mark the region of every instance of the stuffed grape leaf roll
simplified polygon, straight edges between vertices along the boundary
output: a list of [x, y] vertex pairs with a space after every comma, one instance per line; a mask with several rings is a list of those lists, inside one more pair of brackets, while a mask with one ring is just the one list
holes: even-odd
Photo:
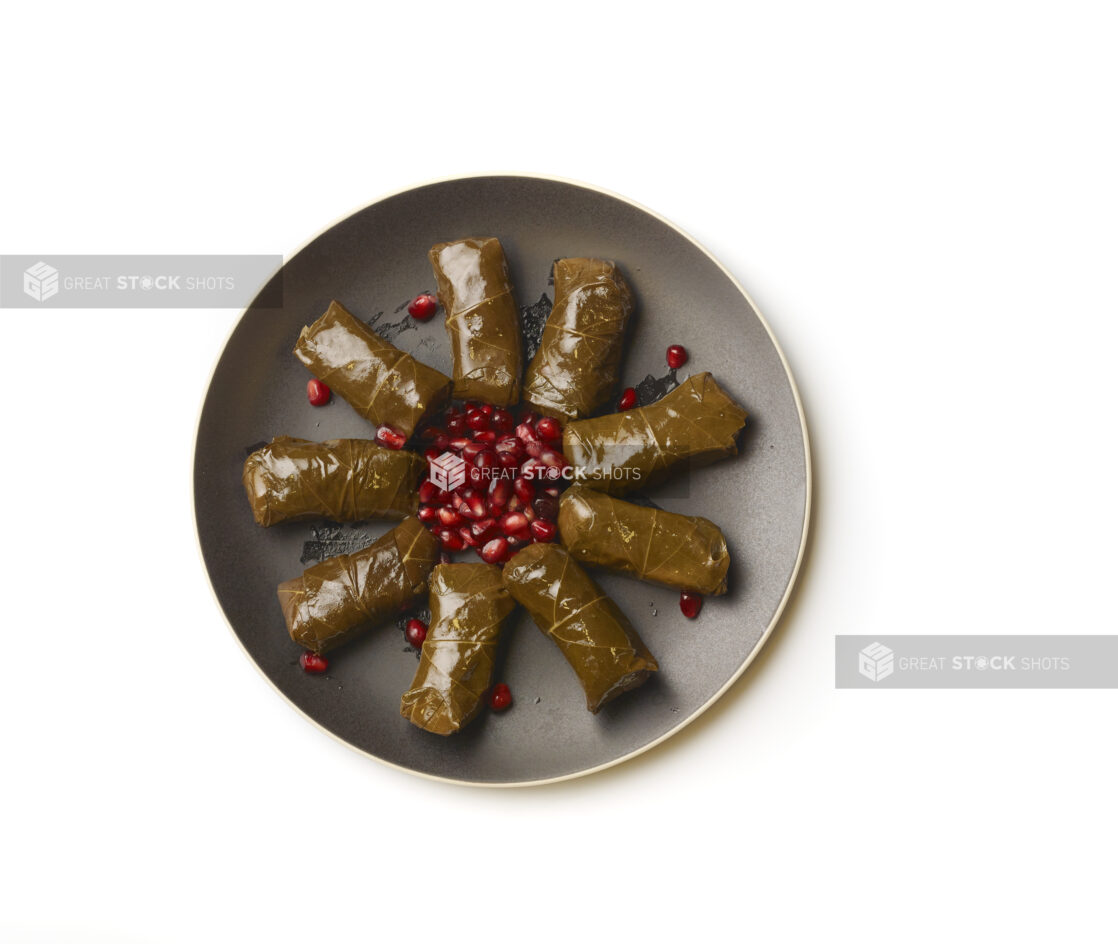
[[613, 262], [590, 258], [565, 258], [555, 262], [553, 272], [555, 301], [544, 327], [539, 348], [528, 366], [524, 382], [523, 398], [542, 413], [567, 420], [575, 420], [591, 415], [608, 402], [617, 384], [624, 346], [626, 327], [634, 308], [631, 290]]
[[281, 522], [320, 517], [340, 522], [360, 521], [376, 517], [398, 520], [415, 513], [418, 507], [417, 488], [427, 468], [423, 459], [412, 452], [386, 449], [369, 440], [339, 439], [316, 442], [281, 435], [251, 454], [245, 461], [242, 479], [255, 521], [264, 528]]
[[719, 528], [706, 518], [682, 515], [631, 503], [576, 484], [563, 494], [559, 506], [558, 525], [562, 543], [579, 562], [631, 574], [640, 579], [681, 590], [686, 590], [706, 595], [718, 595], [726, 593], [730, 558], [725, 538]]
[[540, 630], [556, 644], [576, 674], [584, 690], [588, 709], [594, 713], [613, 698], [644, 683], [659, 666], [625, 615], [563, 548], [555, 544], [539, 543], [524, 547], [507, 562], [503, 571], [504, 582], [515, 600], [525, 607]]
[[318, 320], [302, 329], [293, 353], [311, 372], [351, 405], [356, 411], [377, 426], [388, 425], [408, 438], [423, 420], [443, 406], [448, 398], [451, 382], [444, 374], [423, 364], [378, 335], [336, 301], [332, 301], [327, 310]]
[[516, 605], [503, 583], [500, 569], [484, 562], [436, 565], [429, 580], [431, 620], [421, 652], [419, 665], [411, 687], [401, 698], [401, 714], [414, 724], [430, 732], [444, 736], [457, 732], [477, 715], [492, 679], [498, 638], [505, 621]]
[[410, 607], [426, 593], [429, 575], [439, 556], [438, 542], [416, 517], [409, 517], [364, 550], [327, 559], [304, 571], [302, 576], [279, 584], [277, 594], [291, 638], [306, 648], [320, 654], [346, 643], [377, 624], [393, 618]]
[[520, 400], [521, 339], [519, 310], [514, 299], [505, 255], [498, 238], [465, 238], [435, 245], [428, 254], [436, 280], [439, 299], [445, 310], [445, 324], [450, 339], [453, 362], [453, 397], [464, 400], [476, 400], [503, 407], [516, 404]]
[[617, 495], [656, 484], [670, 476], [673, 470], [685, 464], [697, 467], [737, 453], [736, 437], [745, 424], [747, 413], [724, 392], [708, 372], [690, 377], [652, 405], [566, 424], [563, 435], [563, 451], [572, 468], [575, 480], [591, 488]]

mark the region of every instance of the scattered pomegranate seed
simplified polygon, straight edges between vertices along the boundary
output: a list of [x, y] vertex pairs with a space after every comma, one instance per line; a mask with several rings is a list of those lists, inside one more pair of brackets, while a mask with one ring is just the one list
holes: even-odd
[[438, 306], [438, 302], [437, 298], [429, 294], [419, 294], [408, 306], [408, 312], [414, 318], [421, 321], [425, 321], [431, 318], [435, 313]]
[[509, 546], [507, 540], [503, 537], [497, 537], [487, 542], [482, 548], [480, 554], [481, 558], [487, 563], [493, 564], [501, 562], [505, 559]]
[[320, 674], [328, 670], [328, 662], [324, 657], [316, 653], [310, 652], [303, 652], [300, 656], [300, 664], [304, 671], [311, 674]]
[[560, 438], [561, 434], [561, 427], [557, 420], [551, 417], [543, 417], [536, 423], [536, 430], [540, 437], [546, 440], [556, 440]]
[[387, 448], [395, 450], [401, 449], [406, 442], [406, 438], [403, 434], [389, 426], [385, 425], [378, 428], [375, 435], [375, 439], [378, 443]]
[[680, 597], [680, 608], [684, 616], [690, 619], [695, 619], [699, 614], [702, 608], [703, 602], [703, 596], [689, 591], [682, 591]]
[[315, 377], [307, 381], [307, 394], [308, 400], [312, 406], [324, 406], [330, 401], [331, 395], [331, 390], [325, 383]]
[[471, 429], [478, 432], [490, 429], [490, 417], [480, 409], [469, 411], [466, 416], [466, 425]]
[[556, 533], [556, 526], [553, 522], [541, 518], [531, 522], [530, 527], [530, 532], [533, 539], [537, 542], [549, 542], [553, 540]]
[[417, 618], [408, 619], [405, 630], [405, 637], [408, 643], [417, 649], [421, 648], [427, 634], [428, 628], [426, 624]]
[[618, 401], [618, 411], [626, 411], [636, 406], [638, 401], [636, 390], [631, 387], [624, 389]]
[[491, 416], [491, 426], [495, 431], [502, 432], [506, 432], [511, 431], [514, 427], [514, 419], [512, 413], [507, 410], [500, 408], [495, 408]]
[[673, 369], [677, 369], [685, 364], [688, 360], [689, 355], [686, 349], [682, 345], [674, 344], [667, 348], [666, 357], [668, 366]]
[[488, 699], [489, 707], [494, 711], [500, 712], [505, 710], [511, 705], [512, 701], [511, 691], [508, 685], [504, 683], [498, 683], [492, 689], [489, 694]]

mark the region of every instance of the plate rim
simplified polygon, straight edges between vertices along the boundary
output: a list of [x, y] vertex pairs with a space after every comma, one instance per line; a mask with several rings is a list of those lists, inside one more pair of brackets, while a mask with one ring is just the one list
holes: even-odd
[[795, 403], [804, 448], [805, 490], [802, 530], [796, 558], [786, 586], [771, 619], [747, 657], [725, 683], [685, 719], [642, 746], [603, 763], [553, 777], [497, 782], [468, 780], [424, 772], [387, 760], [340, 737], [298, 706], [261, 668], [236, 632], [217, 595], [202, 548], [198, 516], [196, 470], [203, 411], [218, 368], [233, 335], [238, 330], [254, 300], [241, 309], [218, 350], [202, 390], [195, 421], [191, 454], [191, 507], [195, 546], [209, 592], [225, 625], [249, 663], [285, 703], [316, 728], [349, 749], [384, 766], [426, 780], [458, 786], [504, 789], [542, 786], [582, 778], [616, 766], [652, 750], [674, 736], [704, 714], [732, 688], [765, 647], [785, 611], [798, 580], [807, 550], [813, 507], [813, 474], [811, 442], [801, 395], [786, 356], [767, 319], [743, 285], [710, 250], [675, 222], [637, 201], [609, 189], [575, 179], [539, 173], [501, 171], [468, 173], [432, 178], [385, 192], [331, 220], [289, 253], [285, 253], [278, 272], [320, 237], [356, 214], [402, 194], [434, 185], [484, 178], [543, 180], [576, 187], [615, 199], [645, 213], [665, 225], [692, 244], [716, 266], [744, 298], [763, 327], [778, 356]]

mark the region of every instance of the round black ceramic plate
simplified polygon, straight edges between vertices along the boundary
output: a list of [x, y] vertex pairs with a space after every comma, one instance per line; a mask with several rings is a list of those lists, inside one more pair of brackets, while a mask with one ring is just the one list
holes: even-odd
[[[771, 332], [741, 287], [712, 256], [670, 223], [620, 197], [570, 182], [523, 176], [483, 176], [435, 182], [387, 197], [328, 228], [288, 261], [276, 278], [282, 281], [282, 309], [261, 307], [274, 282], [242, 316], [216, 366], [198, 424], [194, 471], [195, 512], [202, 553], [216, 596], [240, 642], [268, 679], [301, 712], [339, 739], [381, 761], [424, 775], [469, 783], [508, 785], [547, 781], [591, 772], [639, 753], [678, 731], [722, 694], [746, 667], [773, 628], [790, 593], [804, 547], [810, 503], [810, 465], [804, 419], [794, 384]], [[315, 320], [335, 298], [402, 349], [449, 375], [451, 359], [441, 313], [425, 324], [407, 316], [407, 300], [435, 287], [426, 252], [434, 243], [473, 235], [498, 236], [505, 249], [529, 336], [550, 310], [550, 264], [564, 255], [615, 259], [633, 287], [638, 305], [623, 370], [623, 384], [636, 386], [647, 403], [676, 383], [665, 364], [665, 350], [672, 342], [686, 344], [691, 360], [677, 374], [707, 371], [751, 414], [737, 455], [658, 488], [646, 497], [668, 510], [710, 517], [725, 531], [733, 557], [728, 596], [708, 599], [698, 620], [688, 621], [680, 612], [677, 592], [611, 574], [594, 576], [630, 618], [662, 668], [645, 686], [620, 697], [595, 716], [588, 713], [579, 684], [557, 648], [518, 609], [504, 635], [498, 678], [509, 683], [516, 701], [502, 716], [484, 712], [460, 734], [445, 738], [422, 731], [400, 717], [399, 702], [418, 664], [398, 625], [384, 626], [331, 655], [328, 675], [308, 676], [297, 665], [300, 649], [287, 637], [275, 587], [325, 556], [357, 550], [390, 527], [383, 521], [357, 525], [292, 524], [263, 529], [255, 526], [240, 481], [246, 454], [279, 433], [312, 439], [372, 436], [373, 428], [337, 397], [325, 408], [310, 407], [304, 394], [308, 374], [291, 352], [302, 326]]]

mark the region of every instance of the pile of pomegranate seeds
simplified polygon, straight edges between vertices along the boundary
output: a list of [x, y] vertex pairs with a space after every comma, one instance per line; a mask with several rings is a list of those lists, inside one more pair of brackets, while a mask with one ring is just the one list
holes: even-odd
[[453, 553], [470, 547], [486, 563], [501, 564], [526, 544], [554, 541], [560, 491], [567, 481], [563, 476], [568, 464], [561, 448], [562, 425], [556, 420], [527, 411], [516, 417], [508, 410], [486, 404], [469, 403], [446, 410], [441, 425], [425, 428], [420, 440], [431, 445], [424, 452], [430, 461], [450, 452], [451, 460], [444, 464], [448, 481], [458, 483], [446, 490], [428, 477], [419, 486], [419, 518], [438, 538], [443, 551]]
[[312, 406], [322, 406], [328, 403], [331, 397], [331, 390], [325, 383], [315, 377], [307, 381], [307, 394], [308, 400]]
[[508, 708], [511, 704], [512, 700], [511, 691], [509, 687], [506, 683], [497, 683], [491, 690], [488, 696], [489, 707], [494, 711], [500, 712]]
[[328, 663], [326, 659], [320, 655], [309, 651], [303, 652], [300, 656], [300, 664], [304, 671], [311, 674], [321, 674], [328, 670]]
[[415, 320], [425, 321], [430, 319], [436, 312], [438, 305], [438, 301], [435, 296], [428, 294], [420, 294], [408, 306], [408, 312]]

